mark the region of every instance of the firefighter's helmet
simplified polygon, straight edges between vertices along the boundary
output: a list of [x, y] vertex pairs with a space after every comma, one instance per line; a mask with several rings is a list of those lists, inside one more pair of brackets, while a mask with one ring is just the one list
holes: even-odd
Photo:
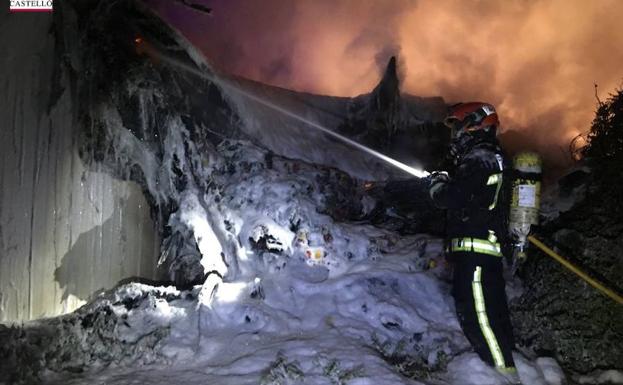
[[455, 134], [464, 133], [468, 133], [481, 130], [488, 131], [495, 131], [499, 125], [499, 121], [497, 113], [495, 109], [491, 104], [480, 102], [470, 102], [468, 103], [460, 103], [452, 106], [448, 115], [444, 120], [444, 124], [452, 129]]

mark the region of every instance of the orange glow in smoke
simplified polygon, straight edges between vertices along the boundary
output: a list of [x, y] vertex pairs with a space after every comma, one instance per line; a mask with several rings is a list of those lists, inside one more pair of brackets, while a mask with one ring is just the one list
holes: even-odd
[[545, 1], [499, 0], [464, 1], [460, 0], [333, 0], [304, 1], [266, 0], [261, 2], [234, 1], [221, 3], [213, 2], [214, 16], [208, 23], [185, 32], [216, 66], [252, 79], [301, 91], [342, 96], [353, 96], [370, 91], [376, 84], [390, 56], [397, 54], [404, 92], [425, 96], [442, 96], [448, 102], [478, 100], [487, 101], [495, 105], [499, 113], [503, 131], [518, 130], [523, 133], [525, 142], [544, 152], [566, 148], [572, 133], [588, 131], [595, 109], [594, 84], [598, 83], [602, 98], [623, 83], [623, 32], [620, 26], [623, 13], [623, 0], [549, 0]]

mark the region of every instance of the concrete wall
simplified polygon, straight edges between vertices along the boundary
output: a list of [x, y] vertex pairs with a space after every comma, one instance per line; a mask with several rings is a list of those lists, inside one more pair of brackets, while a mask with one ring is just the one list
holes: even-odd
[[159, 244], [144, 196], [136, 184], [113, 179], [104, 173], [86, 170], [77, 154], [76, 131], [72, 124], [72, 104], [67, 88], [60, 93], [52, 91], [54, 42], [50, 30], [52, 18], [51, 14], [8, 14], [3, 8], [0, 12], [0, 147], [0, 321], [21, 321], [56, 315], [74, 310], [98, 290], [110, 288], [123, 279], [130, 277], [154, 278]]

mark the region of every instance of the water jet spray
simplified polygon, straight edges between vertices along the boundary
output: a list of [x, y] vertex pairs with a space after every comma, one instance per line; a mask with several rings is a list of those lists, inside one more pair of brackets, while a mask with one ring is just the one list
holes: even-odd
[[409, 174], [418, 178], [425, 178], [431, 174], [427, 171], [409, 166], [401, 162], [338, 133], [318, 123], [301, 116], [279, 105], [244, 90], [229, 80], [218, 76], [214, 73], [206, 70], [201, 70], [170, 56], [164, 54], [142, 39], [135, 39], [139, 52], [147, 53], [155, 59], [158, 60], [212, 82], [237, 93], [264, 106], [305, 124], [310, 127], [322, 132], [348, 145], [373, 156]]

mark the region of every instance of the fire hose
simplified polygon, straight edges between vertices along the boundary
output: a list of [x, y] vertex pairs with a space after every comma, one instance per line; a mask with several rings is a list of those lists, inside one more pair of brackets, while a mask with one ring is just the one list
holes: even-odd
[[532, 235], [528, 236], [528, 240], [546, 254], [574, 273], [589, 284], [598, 290], [618, 303], [623, 305], [623, 297], [601, 283], [591, 277], [583, 271], [573, 264], [548, 247]]

